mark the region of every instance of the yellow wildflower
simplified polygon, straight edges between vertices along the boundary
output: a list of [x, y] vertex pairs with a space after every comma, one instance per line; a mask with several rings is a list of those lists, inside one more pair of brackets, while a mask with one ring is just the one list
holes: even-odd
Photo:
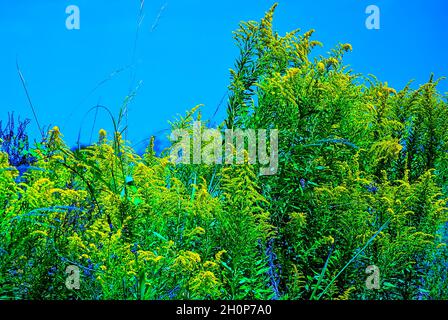
[[222, 250], [218, 252], [215, 256], [215, 258], [217, 262], [221, 261], [223, 253], [224, 254], [228, 252], [226, 250]]
[[354, 50], [353, 49], [351, 44], [345, 43], [347, 44], [342, 45], [342, 49], [347, 52], [350, 51]]
[[300, 73], [300, 69], [298, 68], [291, 68], [287, 70], [287, 73], [285, 77], [285, 80], [288, 80], [292, 78], [296, 75]]
[[101, 130], [100, 128], [99, 133], [100, 138], [105, 138], [107, 134], [106, 130], [102, 129]]
[[339, 62], [336, 58], [332, 57], [327, 60], [327, 65], [330, 66], [336, 66], [340, 63]]
[[179, 256], [175, 259], [174, 266], [181, 267], [188, 270], [192, 271], [195, 268], [196, 264], [201, 262], [201, 258], [200, 258], [199, 254], [189, 251], [182, 251]]
[[209, 261], [207, 261], [203, 264], [204, 268], [208, 268], [212, 269], [218, 266], [217, 265], [215, 262]]
[[51, 130], [55, 135], [59, 135], [60, 134], [60, 130], [58, 126], [54, 126], [52, 130]]
[[48, 235], [48, 233], [44, 231], [40, 230], [39, 230], [32, 232], [32, 235], [41, 235], [45, 237], [49, 236]]
[[102, 144], [105, 142], [107, 134], [106, 130], [102, 129], [100, 129], [99, 132], [99, 143]]
[[331, 236], [328, 236], [324, 237], [324, 239], [325, 243], [332, 244], [335, 242], [334, 238]]
[[324, 63], [320, 62], [317, 64], [317, 68], [319, 72], [323, 72], [325, 71], [325, 67]]

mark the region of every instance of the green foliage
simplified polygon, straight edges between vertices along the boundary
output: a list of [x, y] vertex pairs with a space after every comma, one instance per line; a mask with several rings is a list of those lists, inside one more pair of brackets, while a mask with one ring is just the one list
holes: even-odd
[[[313, 29], [301, 35], [298, 29], [281, 37], [271, 29], [275, 5], [260, 22], [243, 22], [234, 35], [240, 54], [231, 77], [226, 121], [219, 128], [279, 129], [279, 170], [275, 176], [257, 176], [258, 167], [247, 162], [238, 165], [182, 164], [169, 161], [168, 151], [159, 157], [154, 154], [153, 139], [144, 155], [138, 156], [123, 138], [120, 128], [123, 112], [117, 118], [112, 136], [100, 129], [98, 142], [84, 149], [72, 151], [65, 144], [57, 126], [51, 130], [43, 143], [26, 151], [36, 160], [23, 175], [9, 162], [7, 153], [0, 153], [0, 298], [7, 299], [447, 299], [448, 253], [447, 249], [448, 135], [445, 126], [448, 116], [447, 101], [437, 90], [437, 82], [433, 78], [416, 90], [409, 86], [398, 92], [380, 81], [354, 74], [343, 65], [343, 56], [353, 48], [348, 44], [340, 45], [326, 56], [315, 56], [313, 49], [322, 44], [312, 39]], [[172, 128], [193, 131], [193, 122], [202, 119], [197, 107], [171, 124]], [[72, 264], [81, 270], [80, 290], [67, 290], [65, 269]], [[380, 290], [368, 290], [366, 268], [375, 264], [380, 270]]]
[[[275, 128], [279, 130], [279, 171], [277, 176], [260, 178], [261, 191], [268, 203], [263, 207], [271, 213], [271, 222], [277, 230], [275, 251], [282, 267], [281, 287], [287, 298], [324, 298], [329, 299], [341, 297], [389, 299], [442, 298], [441, 291], [431, 290], [432, 286], [441, 288], [445, 285], [433, 275], [431, 287], [425, 278], [429, 269], [446, 272], [446, 262], [441, 255], [446, 254], [438, 237], [439, 231], [447, 220], [446, 196], [447, 192], [447, 132], [445, 126], [448, 116], [447, 102], [436, 90], [437, 82], [432, 79], [415, 91], [408, 86], [399, 92], [376, 80], [366, 79], [354, 74], [343, 65], [343, 55], [353, 48], [348, 44], [341, 44], [326, 57], [309, 58], [312, 49], [319, 43], [310, 39], [313, 29], [300, 37], [296, 31], [280, 36], [272, 30], [273, 6], [261, 23], [250, 22], [242, 24], [235, 37], [241, 50], [241, 57], [232, 73], [231, 94], [228, 109], [228, 126], [240, 126], [252, 128]], [[381, 290], [376, 291], [367, 290], [365, 268], [371, 264], [379, 267], [383, 281]], [[426, 263], [437, 251], [438, 267], [430, 266]]]

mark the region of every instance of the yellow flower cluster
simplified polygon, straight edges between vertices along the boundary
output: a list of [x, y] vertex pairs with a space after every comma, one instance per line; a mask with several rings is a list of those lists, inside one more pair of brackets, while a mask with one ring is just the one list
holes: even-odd
[[175, 260], [173, 267], [175, 267], [183, 269], [190, 271], [192, 271], [197, 268], [198, 265], [201, 261], [200, 255], [191, 251], [181, 251], [179, 255]]

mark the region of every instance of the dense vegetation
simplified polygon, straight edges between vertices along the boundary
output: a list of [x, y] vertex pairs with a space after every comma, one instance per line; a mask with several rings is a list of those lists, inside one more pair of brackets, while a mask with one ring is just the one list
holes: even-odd
[[[114, 134], [100, 131], [97, 143], [86, 148], [72, 150], [63, 142], [61, 132], [55, 126], [42, 142], [30, 147], [23, 122], [16, 130], [12, 116], [7, 127], [0, 130], [0, 298], [9, 299], [399, 299], [448, 299], [448, 255], [445, 225], [448, 220], [447, 198], [448, 194], [448, 111], [447, 98], [439, 93], [434, 79], [416, 89], [409, 86], [398, 92], [375, 79], [353, 74], [343, 63], [343, 55], [352, 50], [350, 44], [342, 44], [324, 57], [311, 57], [319, 42], [312, 40], [312, 30], [302, 34], [297, 30], [280, 36], [271, 29], [275, 5], [260, 22], [243, 22], [234, 36], [241, 53], [231, 74], [226, 120], [220, 128], [279, 129], [279, 170], [275, 176], [259, 176], [256, 164], [235, 165], [177, 164], [168, 161], [169, 150], [160, 156], [155, 155], [153, 141], [142, 156], [131, 149], [120, 133], [122, 114], [114, 122]], [[66, 289], [66, 268], [71, 264], [81, 269], [80, 290]], [[192, 130], [192, 122], [201, 118], [200, 109], [196, 108], [171, 124], [173, 128]], [[376, 265], [380, 271], [380, 289], [370, 290], [366, 287], [366, 267]]]

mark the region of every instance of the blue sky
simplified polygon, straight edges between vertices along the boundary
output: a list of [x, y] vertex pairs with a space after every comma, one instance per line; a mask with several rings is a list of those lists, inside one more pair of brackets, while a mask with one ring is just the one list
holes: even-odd
[[[140, 0], [0, 0], [0, 119], [5, 120], [10, 110], [24, 118], [33, 118], [16, 69], [16, 59], [18, 59], [41, 125], [59, 125], [67, 141], [71, 145], [76, 142], [79, 129], [82, 128], [82, 142], [89, 143], [95, 113], [86, 114], [89, 109], [99, 103], [110, 108], [116, 115], [126, 95], [141, 81], [141, 85], [129, 108], [129, 138], [135, 144], [168, 127], [167, 121], [199, 104], [204, 104], [205, 117], [212, 115], [226, 91], [229, 79], [229, 71], [238, 53], [231, 36], [241, 20], [258, 20], [275, 1], [259, 0], [228, 0], [224, 1], [184, 0], [146, 0], [144, 8], [144, 19], [141, 25], [135, 53], [134, 49]], [[426, 81], [432, 71], [437, 77], [448, 76], [448, 21], [448, 0], [415, 0], [407, 2], [396, 0], [312, 0], [280, 0], [273, 26], [282, 34], [298, 27], [305, 31], [312, 28], [317, 29], [314, 38], [324, 43], [324, 48], [317, 52], [323, 55], [339, 42], [350, 42], [355, 50], [345, 58], [355, 72], [371, 74], [399, 89], [413, 78], [416, 86]], [[365, 8], [373, 3], [381, 9], [381, 30], [368, 30], [365, 26]], [[67, 30], [65, 9], [69, 5], [77, 5], [80, 9], [81, 30]], [[110, 120], [104, 112], [99, 112], [94, 129], [94, 138], [101, 127], [111, 130]], [[221, 107], [216, 120], [224, 118], [225, 102]], [[38, 131], [34, 120], [29, 127], [34, 137]], [[440, 85], [441, 92], [448, 91], [447, 80]], [[145, 142], [136, 147], [145, 148]], [[151, 30], [157, 20], [157, 27]]]

